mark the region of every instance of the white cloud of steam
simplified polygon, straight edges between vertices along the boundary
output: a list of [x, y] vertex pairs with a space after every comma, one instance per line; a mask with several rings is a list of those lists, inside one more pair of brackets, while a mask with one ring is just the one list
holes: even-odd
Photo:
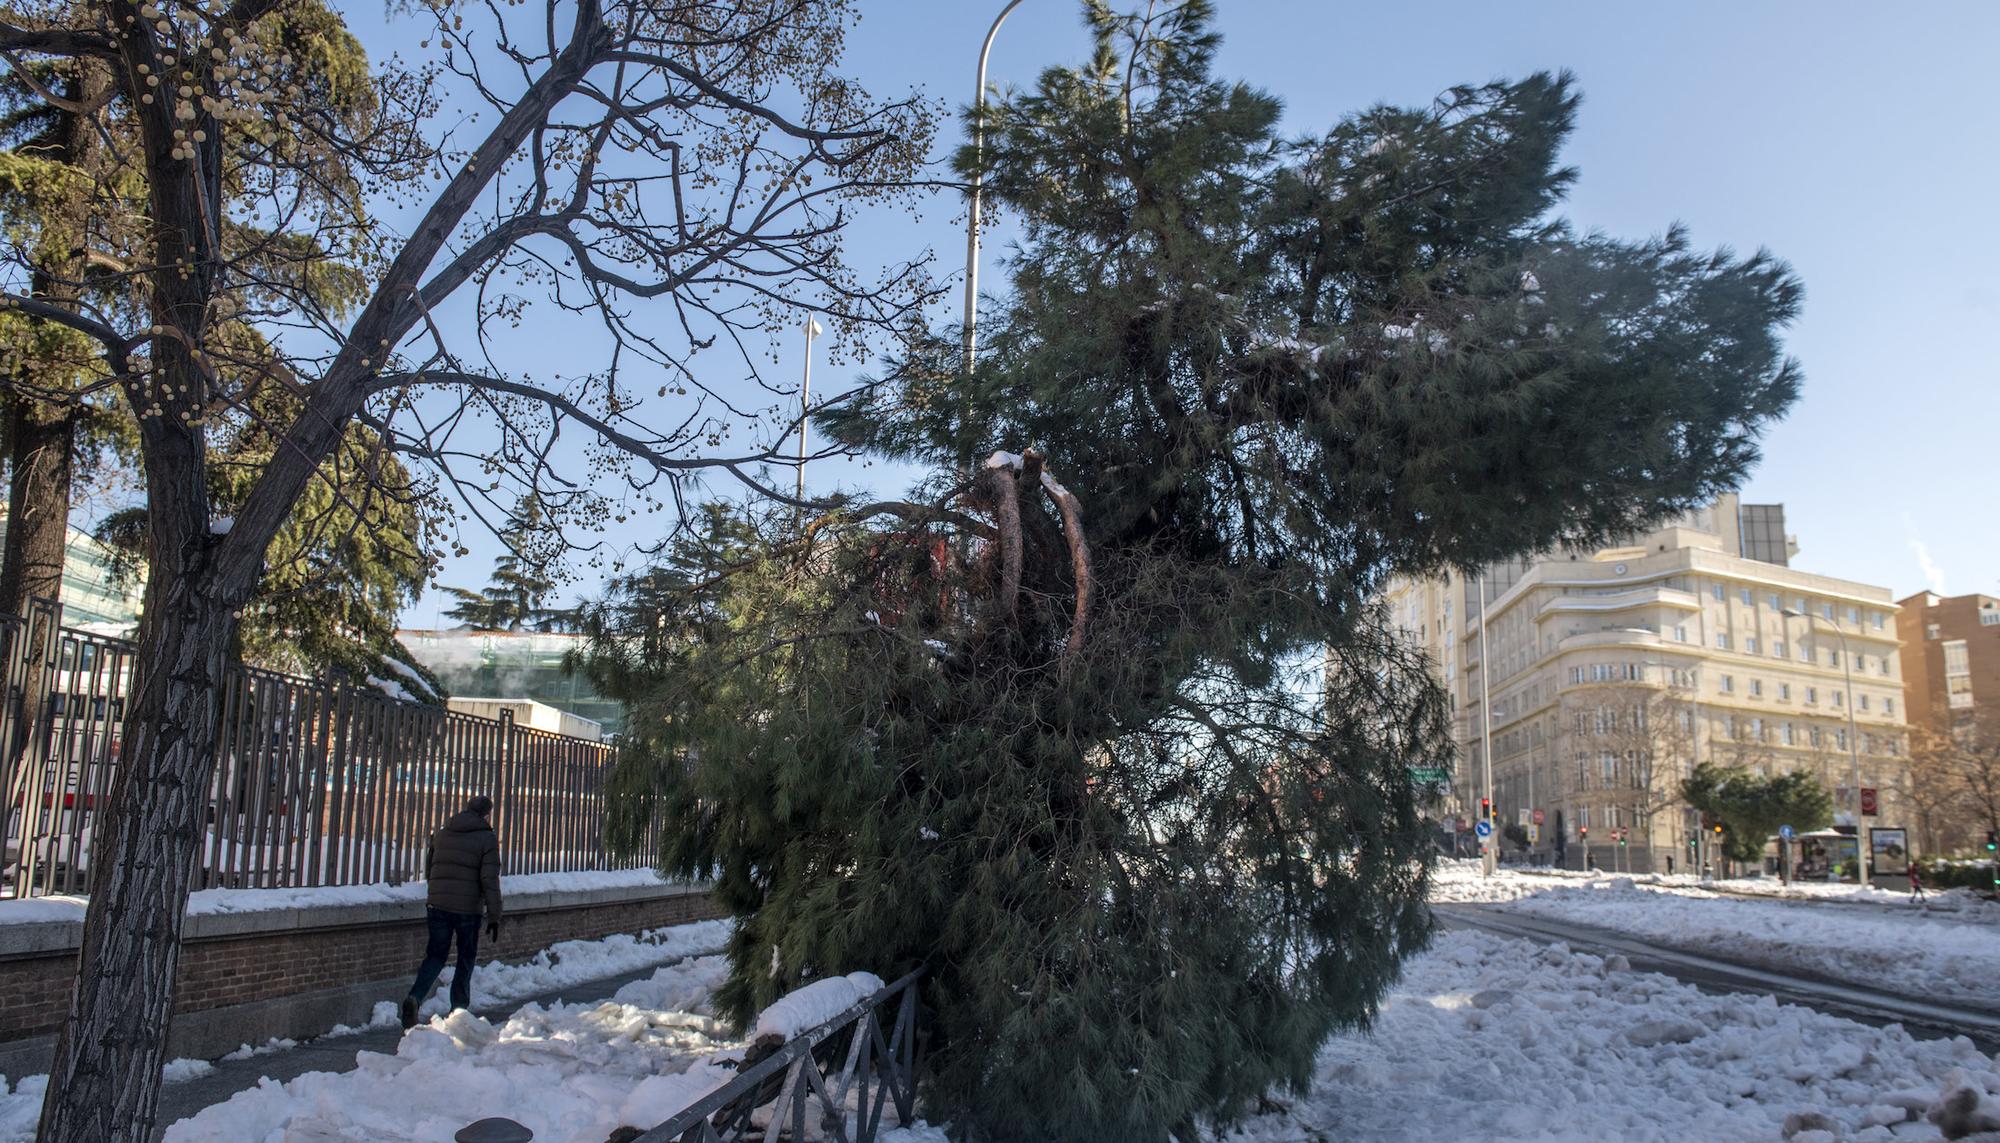
[[1911, 517], [1905, 512], [1903, 521], [1909, 534], [1908, 544], [1919, 566], [1928, 589], [1940, 595], [1946, 594], [1945, 571], [1933, 560], [1927, 544], [1917, 535], [1917, 530]]

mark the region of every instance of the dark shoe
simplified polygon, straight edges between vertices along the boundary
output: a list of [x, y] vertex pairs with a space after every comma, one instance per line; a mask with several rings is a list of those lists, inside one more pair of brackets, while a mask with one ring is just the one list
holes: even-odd
[[415, 1026], [418, 1021], [418, 1003], [415, 998], [406, 996], [401, 1002], [399, 1014], [402, 1028], [407, 1031]]

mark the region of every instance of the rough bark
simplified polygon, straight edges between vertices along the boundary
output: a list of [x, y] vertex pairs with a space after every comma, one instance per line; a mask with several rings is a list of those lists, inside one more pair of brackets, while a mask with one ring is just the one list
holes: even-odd
[[209, 553], [197, 550], [192, 558], [150, 576], [134, 674], [139, 689], [132, 695], [122, 748], [123, 757], [95, 843], [102, 859], [94, 864], [90, 909], [87, 914], [70, 1016], [58, 1036], [39, 1136], [43, 1143], [146, 1143], [153, 1134], [186, 899], [193, 877], [214, 761], [218, 696], [236, 621], [230, 603], [195, 585], [215, 580], [203, 566]]
[[25, 616], [33, 599], [59, 599], [64, 562], [78, 417], [74, 410], [49, 408], [18, 398], [9, 401], [10, 482], [4, 556], [0, 556], [0, 611]]

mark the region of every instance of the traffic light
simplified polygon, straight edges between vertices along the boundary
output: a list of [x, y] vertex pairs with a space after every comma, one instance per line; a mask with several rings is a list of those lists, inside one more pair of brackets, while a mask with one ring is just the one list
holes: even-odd
[[1578, 835], [1580, 840], [1587, 840], [1589, 827], [1585, 825], [1580, 825], [1578, 828]]
[[1491, 820], [1492, 816], [1492, 804], [1490, 799], [1482, 798], [1480, 804], [1480, 815], [1483, 820]]
[[1617, 833], [1618, 844], [1622, 847], [1626, 846], [1629, 838], [1629, 831], [1621, 828]]
[[1719, 822], [1713, 825], [1712, 830], [1715, 834], [1720, 835], [1724, 832], [1724, 827]]
[[1989, 830], [1986, 836], [1985, 847], [1988, 852], [1994, 852], [2000, 849], [2000, 830]]

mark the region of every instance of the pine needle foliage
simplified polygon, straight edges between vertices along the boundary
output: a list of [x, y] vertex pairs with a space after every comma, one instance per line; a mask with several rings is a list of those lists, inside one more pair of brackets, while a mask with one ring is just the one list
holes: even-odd
[[1445, 696], [1366, 601], [1394, 572], [1425, 573], [1641, 529], [1732, 487], [1755, 459], [1757, 432], [1792, 401], [1799, 378], [1778, 343], [1800, 288], [1770, 257], [1696, 253], [1678, 231], [1642, 244], [1576, 234], [1550, 215], [1573, 176], [1556, 161], [1578, 103], [1566, 76], [1453, 90], [1425, 109], [1373, 108], [1307, 140], [1281, 140], [1274, 99], [1214, 77], [1209, 5], [1190, 1], [1130, 17], [1090, 3], [1096, 54], [989, 110], [984, 185], [1025, 227], [969, 379], [950, 331], [919, 338], [874, 395], [821, 418], [824, 431], [856, 450], [919, 464], [935, 474], [908, 502], [852, 503], [801, 528], [793, 515], [710, 506], [699, 534], [592, 614], [592, 679], [632, 711], [614, 787], [613, 838], [630, 846], [658, 816], [666, 871], [712, 877], [737, 919], [722, 1010], [742, 1021], [783, 992], [827, 973], [928, 969], [930, 1115], [965, 1140], [1188, 1140], [1248, 1113], [1267, 1092], [1303, 1088], [1328, 1033], [1366, 1024], [1402, 961], [1428, 937], [1425, 798], [1410, 769], [1450, 760]]

